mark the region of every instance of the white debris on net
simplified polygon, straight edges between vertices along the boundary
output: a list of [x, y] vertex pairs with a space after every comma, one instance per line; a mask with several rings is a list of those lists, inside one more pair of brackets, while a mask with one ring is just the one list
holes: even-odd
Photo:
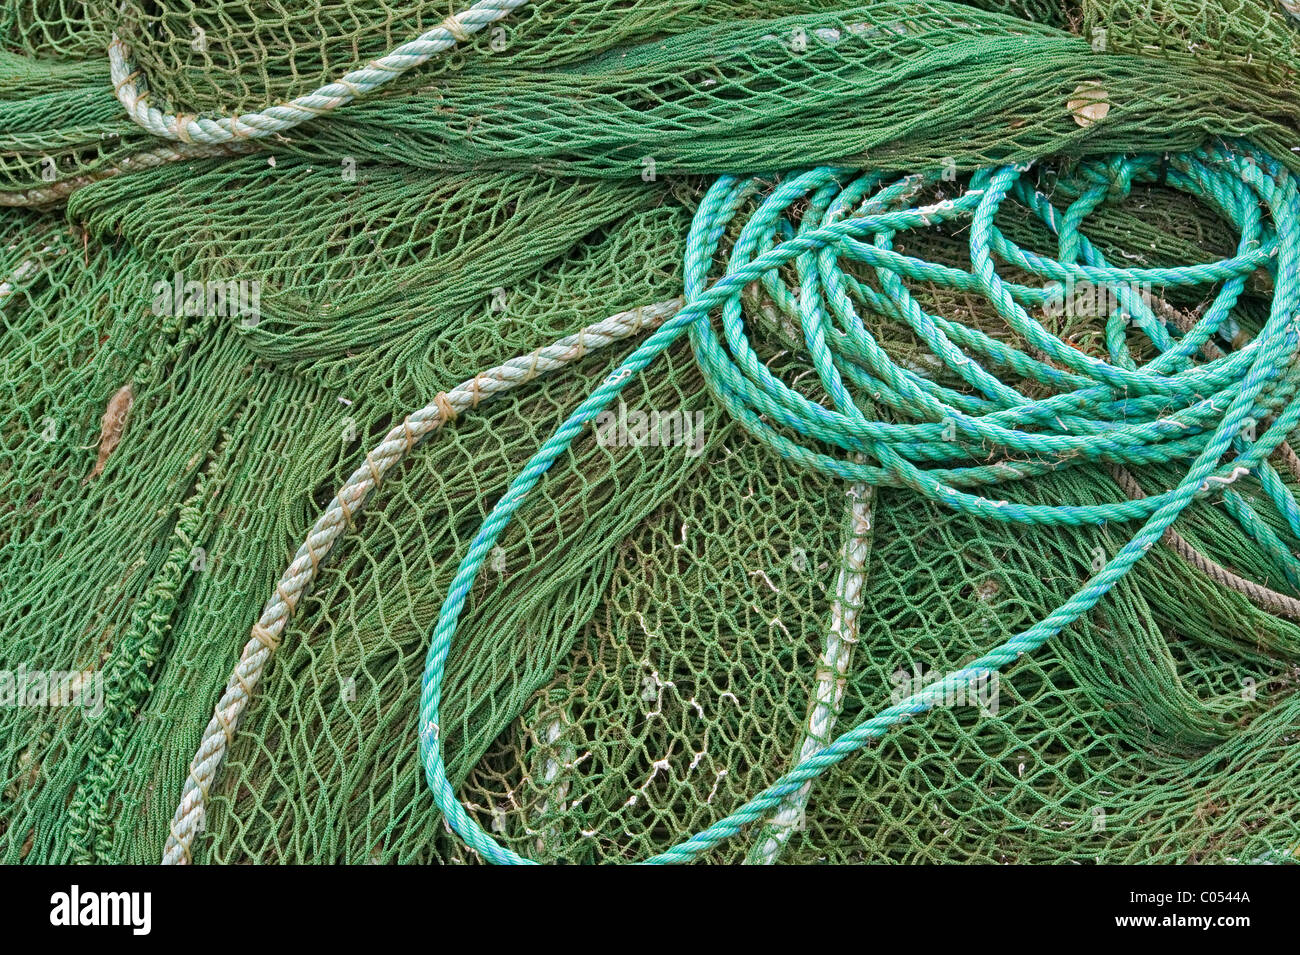
[[670, 758], [665, 758], [653, 761], [651, 773], [633, 795], [629, 797], [624, 806], [635, 806], [640, 796], [645, 795], [649, 787], [661, 771], [667, 774], [671, 773]]
[[717, 793], [721, 780], [728, 774], [728, 770], [724, 768], [718, 771], [712, 790], [706, 800], [706, 804], [711, 805]]

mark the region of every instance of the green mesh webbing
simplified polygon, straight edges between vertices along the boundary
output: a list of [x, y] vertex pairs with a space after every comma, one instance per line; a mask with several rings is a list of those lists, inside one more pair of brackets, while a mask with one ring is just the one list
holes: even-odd
[[[102, 708], [0, 705], [0, 862], [157, 862], [206, 726], [256, 621], [309, 528], [384, 434], [453, 386], [616, 313], [681, 296], [687, 230], [715, 173], [779, 178], [823, 163], [893, 173], [945, 169], [924, 198], [954, 198], [979, 165], [1044, 159], [1036, 186], [1064, 209], [1072, 170], [1098, 155], [1182, 152], [1241, 136], [1298, 171], [1300, 23], [1274, 0], [994, 2], [799, 0], [537, 0], [333, 115], [233, 150], [161, 140], [134, 123], [114, 94], [105, 50], [116, 31], [161, 109], [222, 117], [299, 97], [444, 21], [451, 3], [161, 4], [1, 0], [0, 34], [0, 671], [85, 671], [102, 679]], [[518, 854], [547, 862], [642, 860], [725, 817], [797, 764], [827, 684], [840, 730], [890, 705], [902, 680], [953, 671], [1049, 614], [1131, 537], [1131, 526], [1029, 528], [977, 521], [893, 487], [875, 490], [864, 566], [853, 565], [851, 485], [784, 462], [726, 415], [683, 341], [620, 395], [624, 414], [673, 413], [692, 440], [608, 442], [588, 428], [558, 460], [481, 572], [449, 661], [440, 728], [451, 781], [481, 827]], [[1300, 720], [1300, 624], [1212, 578], [1160, 543], [1089, 615], [1000, 676], [996, 707], [944, 706], [847, 759], [817, 781], [784, 821], [765, 820], [704, 856], [708, 861], [1066, 862], [1280, 861], [1300, 849], [1296, 725]], [[632, 335], [455, 417], [380, 482], [296, 609], [225, 754], [192, 855], [198, 862], [477, 862], [438, 814], [417, 755], [417, 721], [428, 636], [461, 558], [485, 517], [537, 448], [644, 338]], [[1131, 267], [1182, 267], [1232, 256], [1238, 234], [1219, 212], [1157, 181], [1089, 215], [1084, 232], [1109, 260]], [[1300, 597], [1287, 558], [1300, 544], [1255, 476], [1232, 485], [1267, 529], [1253, 533], [1218, 495], [1195, 502], [1174, 527], [1207, 560], [1282, 596]], [[826, 400], [790, 315], [757, 283], [745, 296], [765, 364], [813, 400]], [[154, 303], [176, 281], [257, 283], [258, 314], [177, 314]], [[1036, 477], [1016, 489], [1021, 503], [1102, 503], [1121, 492], [1101, 463]], [[919, 280], [910, 286], [924, 308], [1023, 349], [1026, 345], [980, 297]], [[1276, 283], [1263, 268], [1251, 276], [1216, 347], [1240, 350], [1265, 324]], [[863, 323], [898, 362], [961, 389], [896, 317], [868, 312]], [[927, 261], [967, 268], [970, 234], [956, 224], [899, 236], [897, 250]], [[1021, 203], [1008, 201], [997, 224], [1020, 247], [1054, 256], [1057, 241]], [[1086, 354], [1106, 356], [1105, 316], [1038, 316]], [[828, 656], [827, 635], [848, 574], [860, 580], [850, 652]], [[131, 409], [98, 475], [106, 407], [126, 385]], [[1180, 478], [1164, 463], [1132, 470], [1153, 494]], [[1199, 316], [1201, 293], [1155, 289], [1177, 314]], [[1286, 487], [1300, 494], [1300, 478], [1274, 458]]]

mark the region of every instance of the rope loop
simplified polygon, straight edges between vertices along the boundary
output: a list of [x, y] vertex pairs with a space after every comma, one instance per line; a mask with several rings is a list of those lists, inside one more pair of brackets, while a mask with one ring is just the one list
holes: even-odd
[[[685, 333], [710, 390], [731, 416], [771, 451], [812, 470], [872, 486], [906, 487], [945, 507], [990, 520], [1053, 526], [1140, 522], [1129, 541], [1073, 596], [1045, 618], [955, 673], [856, 725], [729, 815], [648, 862], [686, 862], [765, 816], [802, 786], [891, 729], [1032, 651], [1090, 610], [1156, 544], [1181, 512], [1200, 494], [1222, 494], [1233, 515], [1259, 533], [1271, 533], [1229, 485], [1251, 473], [1299, 536], [1300, 509], [1267, 460], [1300, 422], [1300, 200], [1295, 179], [1281, 164], [1245, 143], [1212, 144], [1188, 154], [1121, 156], [1077, 164], [1052, 179], [1054, 195], [1070, 200], [1062, 211], [1030, 181], [1025, 165], [981, 168], [958, 198], [945, 198], [939, 172], [894, 178], [829, 166], [793, 173], [772, 184], [725, 175], [714, 182], [698, 207], [686, 244], [685, 306], [630, 355], [538, 450], [484, 520], [447, 591], [427, 655], [418, 726], [438, 726], [446, 663], [458, 621], [480, 568], [510, 520], [554, 461], [637, 374]], [[1085, 236], [1086, 217], [1101, 203], [1127, 197], [1133, 185], [1160, 182], [1214, 207], [1240, 234], [1235, 253], [1218, 261], [1172, 267], [1115, 266]], [[1172, 488], [1096, 503], [1024, 504], [1011, 499], [1016, 482], [1080, 464], [1135, 466], [1174, 463], [1183, 475]], [[759, 336], [781, 331], [746, 313], [741, 293], [760, 282], [813, 367], [823, 400], [770, 372]], [[459, 801], [446, 772], [440, 736], [422, 732], [419, 749], [434, 800], [465, 843], [491, 862], [527, 862], [487, 834]], [[1228, 320], [1252, 272], [1269, 272], [1274, 290], [1268, 320], [1245, 346], [1226, 352], [1212, 341]], [[1071, 307], [1070, 293], [1084, 286], [1107, 297], [1095, 320], [1105, 332], [1106, 357], [1090, 354], [1053, 331], [1055, 309]], [[1004, 327], [996, 334], [927, 310], [908, 285], [942, 286], [983, 300]], [[968, 238], [969, 269], [929, 261], [895, 250], [896, 237], [933, 228]], [[1055, 258], [1022, 248], [998, 230], [998, 210], [1010, 201], [1030, 209], [1058, 242]], [[1202, 289], [1211, 302], [1197, 319], [1179, 324], [1155, 289]], [[897, 330], [905, 328], [916, 347], [901, 355]], [[1003, 276], [1009, 266], [1023, 281]]]

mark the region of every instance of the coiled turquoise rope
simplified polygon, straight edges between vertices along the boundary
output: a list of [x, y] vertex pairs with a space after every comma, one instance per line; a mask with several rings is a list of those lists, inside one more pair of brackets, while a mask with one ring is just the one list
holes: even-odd
[[[688, 238], [685, 268], [686, 305], [613, 372], [537, 452], [494, 507], [471, 544], [446, 595], [427, 656], [420, 712], [420, 750], [433, 796], [452, 828], [485, 859], [503, 864], [528, 861], [494, 841], [462, 807], [445, 772], [438, 723], [445, 664], [465, 600], [487, 555], [542, 475], [626, 384], [685, 332], [712, 392], [749, 432], [781, 455], [820, 472], [870, 484], [908, 487], [951, 508], [994, 520], [1052, 525], [1144, 520], [1139, 531], [1082, 589], [1044, 619], [967, 666], [852, 728], [730, 815], [647, 862], [687, 862], [766, 814], [803, 784], [959, 688], [1030, 653], [1088, 611], [1134, 566], [1195, 497], [1252, 472], [1297, 535], [1300, 509], [1266, 458], [1300, 422], [1296, 353], [1300, 343], [1300, 202], [1294, 177], [1272, 158], [1240, 142], [1168, 158], [1136, 156], [1084, 163], [1074, 179], [1079, 195], [1063, 214], [1024, 180], [1021, 167], [983, 168], [960, 198], [917, 207], [903, 207], [932, 176], [910, 176], [883, 187], [882, 176], [826, 167], [788, 176], [765, 197], [740, 231], [720, 279], [707, 281], [725, 229], [759, 188], [758, 181], [721, 177], [701, 202]], [[1133, 183], [1156, 180], [1158, 168], [1171, 185], [1214, 205], [1241, 233], [1235, 256], [1214, 263], [1165, 269], [1113, 268], [1078, 230], [1086, 215], [1108, 197], [1124, 198]], [[1085, 461], [1131, 464], [1187, 462], [1178, 486], [1150, 497], [1091, 505], [1036, 506], [994, 499], [980, 490]], [[831, 406], [810, 402], [771, 374], [748, 343], [741, 304], [741, 290], [758, 280], [794, 315]], [[1084, 280], [1116, 289], [1122, 307], [1107, 323], [1108, 362], [1088, 356], [1049, 333], [1025, 308], [1045, 304], [1055, 283]], [[1040, 358], [925, 310], [907, 291], [905, 278], [981, 293]], [[1274, 278], [1271, 314], [1258, 336], [1244, 348], [1200, 365], [1192, 359], [1230, 315], [1249, 274], [1263, 266]], [[856, 309], [862, 305], [906, 324], [970, 389], [959, 393], [895, 364], [865, 328]], [[890, 247], [897, 232], [970, 217], [970, 273], [902, 255]], [[1132, 289], [1140, 283], [1168, 286], [1220, 285], [1211, 305], [1191, 330], [1177, 338]], [[1059, 256], [1052, 260], [1018, 248], [997, 229], [995, 215], [1008, 195], [1032, 209], [1059, 238]], [[1290, 551], [1230, 490], [1233, 512], [1271, 550]], [[1129, 317], [1161, 353], [1139, 368], [1128, 350], [1124, 329]], [[1053, 388], [1051, 397], [1032, 400], [998, 379], [990, 366]], [[1046, 280], [1040, 288], [1006, 282], [996, 270], [993, 256]], [[840, 267], [842, 259], [874, 266], [882, 292], [858, 283]], [[865, 417], [852, 398], [856, 394], [915, 423], [891, 423]], [[1016, 463], [968, 464], [991, 447], [1029, 457]], [[776, 270], [792, 263], [798, 278], [797, 293], [784, 285]], [[796, 202], [807, 204], [795, 228], [788, 213]], [[1243, 433], [1248, 424], [1270, 421], [1254, 439]], [[722, 340], [708, 317], [720, 310]]]

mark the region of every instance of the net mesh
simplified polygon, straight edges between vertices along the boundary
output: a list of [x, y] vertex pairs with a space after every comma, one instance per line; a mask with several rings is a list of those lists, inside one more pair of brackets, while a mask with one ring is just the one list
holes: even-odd
[[[231, 115], [302, 95], [443, 21], [450, 4], [75, 4], [5, 0], [0, 22], [0, 670], [103, 680], [100, 708], [0, 706], [0, 861], [157, 862], [196, 749], [253, 624], [307, 530], [382, 435], [438, 392], [613, 313], [680, 295], [687, 229], [712, 173], [776, 175], [825, 162], [887, 170], [946, 167], [931, 197], [957, 194], [973, 166], [1059, 156], [1037, 185], [1058, 204], [1070, 198], [1051, 173], [1104, 153], [1190, 150], [1213, 136], [1245, 136], [1295, 168], [1297, 26], [1287, 7], [1262, 0], [1127, 3], [615, 0], [534, 2], [369, 97], [237, 156], [138, 158], [169, 146], [135, 125], [114, 96], [104, 51], [116, 31], [159, 105], [177, 112]], [[1132, 532], [1124, 526], [1030, 527], [975, 521], [896, 489], [865, 490], [782, 461], [725, 414], [682, 342], [559, 459], [486, 564], [451, 653], [440, 730], [453, 784], [481, 826], [519, 854], [549, 862], [641, 860], [722, 818], [798, 763], [819, 694], [840, 687], [844, 728], [888, 706], [901, 688], [959, 668], [1059, 607]], [[753, 827], [707, 854], [708, 861], [1067, 862], [1279, 861], [1297, 852], [1300, 625], [1201, 573], [1162, 543], [1079, 623], [984, 686], [857, 753], [816, 781], [792, 821]], [[524, 462], [636, 345], [629, 338], [450, 421], [381, 482], [298, 606], [210, 791], [193, 858], [207, 862], [475, 862], [430, 799], [417, 753], [416, 723], [429, 631], [468, 543]], [[1109, 259], [1150, 268], [1231, 256], [1237, 233], [1214, 208], [1155, 183], [1091, 214], [1086, 234]], [[1176, 529], [1201, 555], [1283, 595], [1300, 594], [1285, 561], [1213, 496], [1185, 510]], [[826, 400], [789, 314], [757, 284], [746, 296], [763, 362], [812, 400]], [[1082, 465], [1007, 488], [1021, 503], [1103, 502], [1118, 492], [1107, 467]], [[1027, 348], [983, 300], [921, 281], [911, 289], [925, 309]], [[892, 315], [863, 314], [865, 324], [896, 360], [953, 389], [967, 389]], [[1274, 284], [1264, 269], [1251, 278], [1218, 347], [1237, 348], [1263, 326]], [[906, 254], [964, 268], [970, 238], [959, 226], [900, 235]], [[837, 664], [827, 640], [846, 573], [862, 580], [856, 628]], [[1022, 247], [1054, 255], [1056, 241], [1023, 206], [1008, 200], [998, 226]], [[1105, 319], [1063, 314], [1041, 320], [1082, 351], [1105, 357]], [[1298, 545], [1255, 477], [1233, 486], [1288, 549]], [[1149, 489], [1176, 484], [1177, 470], [1156, 465], [1134, 470]], [[848, 556], [865, 507], [870, 553], [860, 566]], [[1189, 315], [1205, 303], [1173, 287], [1159, 293]], [[202, 307], [187, 310], [187, 282], [201, 285]]]

